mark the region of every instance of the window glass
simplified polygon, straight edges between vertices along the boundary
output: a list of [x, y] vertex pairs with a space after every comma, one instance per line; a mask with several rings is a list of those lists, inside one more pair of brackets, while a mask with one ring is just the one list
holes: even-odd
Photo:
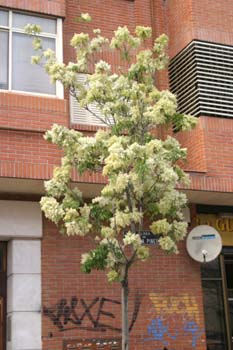
[[208, 349], [217, 349], [226, 350], [226, 340], [225, 328], [226, 330], [224, 315], [224, 311], [222, 295], [222, 288], [220, 280], [203, 280], [202, 283], [203, 288], [204, 304], [205, 315], [206, 333]]
[[[45, 73], [44, 68], [38, 65], [31, 65], [31, 56], [35, 55], [32, 45], [32, 37], [19, 33], [13, 33], [13, 37], [12, 39], [13, 43], [12, 48], [13, 53], [12, 56], [12, 89], [15, 90], [33, 92], [48, 94], [55, 94], [55, 85], [52, 85], [49, 80], [49, 76]], [[48, 48], [55, 49], [55, 40], [50, 38], [43, 38], [43, 45], [45, 49]]]
[[[7, 89], [11, 90], [45, 94], [56, 95], [56, 85], [51, 85], [49, 76], [45, 72], [42, 66], [31, 64], [31, 57], [37, 54], [33, 49], [32, 37], [25, 34], [24, 28], [28, 23], [40, 25], [42, 29], [41, 37], [44, 49], [50, 48], [56, 52], [56, 40], [60, 39], [57, 35], [57, 24], [58, 20], [53, 18], [34, 16], [27, 14], [3, 10], [0, 10], [0, 89]], [[59, 45], [58, 46], [59, 56], [61, 56]], [[59, 96], [61, 95], [60, 90], [58, 90]], [[12, 21], [8, 20], [12, 17]]]
[[214, 260], [201, 265], [201, 272], [202, 278], [215, 278], [219, 277], [220, 279], [221, 275], [220, 270], [220, 266], [219, 259], [216, 259]]
[[3, 265], [4, 253], [2, 246], [1, 248], [1, 243], [0, 246], [0, 272], [4, 271], [3, 270], [3, 267], [4, 263]]
[[1, 11], [0, 9], [0, 26], [8, 26], [8, 12], [4, 11]]
[[13, 13], [13, 28], [17, 28], [24, 29], [25, 26], [30, 23], [31, 24], [35, 24], [40, 26], [43, 33], [44, 32], [54, 34], [56, 34], [56, 20], [54, 19], [43, 18], [35, 16], [31, 16], [24, 14], [17, 13]]
[[229, 298], [232, 298], [233, 300], [233, 259], [231, 256], [231, 259], [229, 259], [225, 258], [225, 265], [226, 277], [228, 293]]
[[230, 300], [229, 303], [230, 320], [231, 330], [232, 342], [233, 340], [233, 300]]
[[0, 89], [8, 89], [8, 32], [4, 31], [0, 31]]
[[233, 257], [232, 255], [230, 256], [225, 256], [225, 266], [226, 278], [228, 297], [229, 308], [230, 318], [230, 323], [232, 340], [233, 342]]

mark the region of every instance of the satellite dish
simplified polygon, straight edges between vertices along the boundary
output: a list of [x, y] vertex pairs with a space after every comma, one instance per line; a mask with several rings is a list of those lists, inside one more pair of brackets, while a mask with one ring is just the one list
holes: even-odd
[[221, 251], [222, 247], [222, 241], [221, 237], [217, 231], [213, 227], [206, 225], [200, 225], [191, 230], [187, 237], [186, 244], [187, 250], [189, 254], [195, 261], [202, 262], [209, 262], [217, 258]]

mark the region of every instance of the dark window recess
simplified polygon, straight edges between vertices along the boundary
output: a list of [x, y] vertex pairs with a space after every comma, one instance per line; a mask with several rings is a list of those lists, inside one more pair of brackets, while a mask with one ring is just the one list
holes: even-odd
[[233, 255], [226, 255], [224, 258], [225, 265], [226, 281], [227, 289], [227, 293], [229, 309], [230, 327], [232, 343], [232, 347], [233, 345]]
[[0, 242], [0, 350], [5, 350], [6, 348], [6, 243], [4, 242]]
[[64, 340], [63, 343], [63, 350], [121, 350], [121, 338], [101, 338], [99, 339], [80, 339]]
[[233, 46], [194, 40], [171, 60], [169, 66], [170, 90], [177, 95], [178, 111], [185, 113], [189, 113], [195, 116], [218, 116], [232, 118], [233, 114]]
[[233, 247], [224, 247], [221, 256], [217, 259], [209, 263], [203, 264], [201, 265], [201, 269], [203, 293], [205, 319], [207, 346], [207, 350], [233, 350]]
[[205, 318], [205, 322], [207, 345], [207, 350], [227, 350], [227, 341], [224, 306], [223, 297], [222, 279], [220, 265], [218, 258], [214, 261], [201, 265], [202, 279], [203, 297]]

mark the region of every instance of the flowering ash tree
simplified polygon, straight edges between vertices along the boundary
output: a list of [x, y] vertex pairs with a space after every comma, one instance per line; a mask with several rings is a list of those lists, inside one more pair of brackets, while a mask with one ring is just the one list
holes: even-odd
[[[152, 48], [148, 49], [146, 44], [153, 34], [151, 28], [140, 26], [136, 27], [134, 34], [130, 33], [127, 27], [119, 27], [111, 40], [102, 36], [99, 29], [93, 30], [93, 37], [83, 33], [74, 35], [70, 42], [76, 53], [76, 61], [66, 64], [58, 62], [52, 49], [44, 51], [39, 36], [40, 29], [36, 26], [28, 25], [27, 32], [35, 35], [34, 46], [39, 54], [31, 59], [36, 63], [45, 62], [44, 66], [53, 83], [60, 81], [84, 108], [105, 124], [106, 128], [98, 130], [92, 137], [56, 124], [45, 134], [45, 139], [63, 149], [62, 165], [54, 170], [53, 178], [45, 183], [46, 196], [41, 199], [41, 207], [46, 217], [56, 224], [61, 232], [70, 236], [96, 236], [94, 249], [82, 255], [81, 266], [83, 272], [89, 273], [93, 270], [106, 270], [108, 282], [120, 282], [122, 289], [122, 350], [128, 350], [129, 344], [128, 307], [128, 279], [129, 269], [138, 261], [146, 261], [149, 256], [149, 248], [141, 243], [140, 233], [149, 227], [145, 223], [145, 217], [152, 233], [159, 236], [159, 245], [166, 253], [178, 253], [177, 243], [185, 237], [187, 226], [184, 220], [182, 210], [186, 204], [186, 196], [175, 188], [182, 182], [187, 182], [187, 176], [176, 162], [185, 158], [186, 150], [181, 148], [177, 140], [170, 136], [163, 140], [156, 137], [156, 130], [162, 126], [172, 126], [175, 131], [191, 129], [197, 122], [193, 117], [176, 112], [177, 104], [175, 96], [168, 91], [159, 91], [154, 84], [154, 76], [157, 71], [165, 68], [167, 61], [165, 51], [167, 44], [167, 37], [163, 35], [156, 39]], [[107, 181], [99, 196], [87, 202], [79, 189], [72, 184], [72, 174], [74, 169], [80, 176], [85, 172], [101, 172]], [[78, 73], [88, 72], [88, 66], [95, 58], [97, 52], [107, 48], [118, 53], [128, 69], [119, 69], [114, 72], [110, 64], [102, 60], [95, 63], [94, 73], [88, 76], [84, 85], [78, 79]], [[93, 103], [98, 107], [100, 114], [96, 115], [92, 109]], [[91, 16], [83, 14], [81, 19], [89, 21]]]

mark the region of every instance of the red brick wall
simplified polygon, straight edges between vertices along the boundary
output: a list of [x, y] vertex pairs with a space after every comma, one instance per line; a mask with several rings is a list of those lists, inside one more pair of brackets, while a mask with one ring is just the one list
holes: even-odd
[[[55, 145], [52, 145], [43, 139], [44, 132], [35, 132], [10, 129], [1, 129], [0, 125], [0, 177], [22, 178], [37, 179], [48, 179], [52, 177], [54, 167], [60, 165], [62, 154]], [[99, 183], [105, 183], [106, 179], [99, 173], [93, 174], [86, 173], [81, 176], [74, 175], [73, 179], [80, 182]]]
[[[42, 0], [1, 0], [0, 5], [9, 8], [14, 8], [65, 17], [64, 26], [64, 54], [66, 63], [75, 55], [68, 43], [74, 32], [82, 30], [90, 32], [95, 27], [100, 27], [109, 38], [118, 25], [128, 25], [132, 31], [137, 23], [153, 27], [154, 37], [166, 31], [170, 37], [170, 55], [174, 56], [193, 39], [206, 40], [232, 44], [232, 29], [228, 26], [232, 21], [233, 11], [232, 0], [226, 0], [223, 5], [221, 1], [200, 0], [137, 0], [133, 1], [121, 0]], [[61, 350], [63, 339], [74, 338], [101, 338], [109, 336], [118, 337], [120, 333], [109, 329], [104, 332], [93, 331], [93, 323], [90, 318], [95, 317], [101, 311], [99, 321], [116, 328], [120, 327], [120, 290], [118, 285], [109, 285], [104, 274], [99, 272], [88, 275], [81, 274], [79, 263], [81, 254], [89, 249], [90, 245], [84, 239], [61, 237], [53, 225], [44, 220], [44, 235], [42, 243], [42, 305], [47, 312], [43, 317], [43, 350]], [[132, 349], [163, 349], [166, 345], [167, 349], [191, 350], [193, 339], [190, 329], [191, 325], [198, 325], [198, 337], [194, 349], [205, 350], [203, 315], [199, 265], [190, 259], [183, 245], [178, 256], [166, 256], [152, 246], [152, 257], [147, 263], [134, 267], [130, 275], [130, 321], [133, 313], [136, 299], [139, 312], [135, 309], [135, 323], [132, 330]], [[64, 100], [4, 92], [0, 92], [0, 177], [10, 177], [44, 179], [51, 177], [53, 167], [59, 163], [61, 155], [57, 149], [43, 140], [43, 132], [55, 122], [69, 126], [68, 103]], [[232, 173], [233, 155], [232, 136], [233, 122], [228, 119], [200, 117], [198, 126], [193, 132], [180, 134], [178, 138], [184, 146], [188, 148], [188, 162], [185, 166], [191, 173], [191, 188], [214, 191], [233, 191], [233, 177]], [[77, 328], [61, 332], [48, 316], [48, 312], [57, 313], [53, 309], [61, 299], [66, 299], [68, 308], [72, 295], [77, 298], [78, 304], [74, 311], [80, 316], [85, 310], [85, 304], [89, 305], [95, 298], [99, 298], [90, 310], [89, 318], [85, 313], [82, 325], [90, 330]], [[82, 25], [74, 20], [82, 12], [89, 12], [93, 18], [93, 23]], [[157, 76], [157, 84], [161, 89], [168, 86], [167, 74], [163, 72]], [[98, 174], [91, 177], [85, 176], [77, 180], [91, 182], [101, 182], [105, 180]], [[118, 57], [107, 51], [104, 57], [117, 66], [120, 62]], [[112, 299], [104, 302], [102, 309], [99, 309], [101, 298]], [[91, 127], [83, 127], [84, 131], [89, 133], [95, 130]], [[103, 310], [112, 313], [115, 318], [103, 314]], [[65, 328], [75, 326], [69, 320]], [[59, 320], [64, 323], [64, 317]]]
[[220, 43], [231, 45], [233, 45], [233, 29], [231, 24], [233, 19], [233, 8], [231, 0], [225, 0], [224, 2], [220, 0], [213, 1], [209, 0], [193, 0], [193, 12], [194, 34], [194, 38], [201, 40], [203, 40]]
[[182, 145], [188, 149], [188, 163], [184, 164], [184, 168], [191, 172], [191, 189], [225, 192], [233, 192], [233, 144], [232, 140], [233, 128], [233, 120], [231, 119], [212, 117], [199, 117], [199, 122], [197, 127], [194, 131], [182, 133], [177, 136]]
[[[150, 0], [143, 0], [145, 1], [137, 0], [133, 1], [121, 0], [116, 1], [114, 0], [94, 0], [90, 2], [83, 0], [78, 1], [72, 0], [68, 0], [67, 3], [66, 18], [64, 22], [64, 59], [67, 63], [71, 59], [75, 59], [75, 54], [73, 48], [71, 48], [69, 43], [74, 33], [83, 31], [88, 32], [91, 37], [93, 28], [99, 28], [102, 30], [102, 34], [110, 38], [112, 37], [113, 33], [118, 27], [127, 25], [130, 30], [133, 31], [136, 25], [142, 25], [151, 26], [152, 24]], [[109, 62], [114, 68], [124, 65], [119, 56], [118, 53], [114, 53], [110, 50], [106, 49], [102, 54], [102, 58]], [[90, 13], [93, 22], [84, 24], [79, 22], [76, 20], [80, 15], [82, 13]]]
[[[66, 19], [64, 23], [64, 52], [66, 62], [73, 56], [72, 49], [68, 48], [70, 39], [75, 31], [86, 30], [90, 32], [94, 27], [100, 27], [105, 35], [110, 36], [118, 25], [128, 25], [132, 31], [136, 24], [152, 25], [155, 37], [166, 30], [170, 36], [170, 54], [174, 54], [187, 44], [198, 33], [205, 36], [195, 37], [207, 40], [217, 40], [221, 32], [230, 37], [231, 29], [228, 29], [227, 24], [232, 15], [232, 8], [230, 0], [226, 1], [223, 7], [218, 0], [214, 9], [209, 1], [205, 0], [201, 2], [174, 0], [167, 1], [137, 0], [133, 1], [119, 0], [94, 0], [90, 2], [82, 0], [78, 1], [68, 0], [66, 4]], [[42, 133], [54, 123], [69, 125], [69, 114], [67, 101], [54, 98], [49, 98], [4, 92], [0, 92], [0, 128], [2, 136], [2, 142], [7, 140], [5, 144], [1, 143], [1, 155], [0, 172], [1, 176], [33, 178], [46, 178], [51, 176], [53, 166], [59, 163], [59, 154], [42, 139]], [[177, 136], [183, 145], [188, 148], [188, 163], [183, 166], [193, 174], [193, 188], [223, 190], [232, 191], [231, 160], [231, 137], [232, 121], [227, 119], [202, 117], [198, 126], [192, 133], [184, 133]], [[33, 1], [34, 11], [58, 14], [53, 6], [59, 6], [61, 13], [65, 14], [64, 2], [60, 1]], [[74, 20], [82, 12], [89, 12], [93, 18], [93, 23], [83, 25]], [[16, 7], [30, 10], [32, 6], [32, 1], [7, 1], [8, 7]], [[157, 76], [157, 84], [162, 88], [167, 88], [167, 74], [163, 72]], [[117, 57], [108, 52], [104, 56], [117, 66], [119, 62]], [[92, 179], [85, 177], [79, 180], [104, 182], [98, 175]], [[208, 19], [203, 17], [205, 13], [209, 13]], [[2, 0], [1, 5], [7, 4]], [[50, 156], [51, 148], [54, 153]], [[91, 126], [88, 130], [93, 131]], [[217, 5], [218, 11], [215, 11]]]
[[[62, 349], [62, 343], [64, 339], [119, 337], [120, 333], [103, 326], [101, 331], [93, 328], [93, 320], [96, 320], [99, 309], [100, 313], [99, 322], [115, 328], [121, 328], [120, 313], [120, 289], [118, 284], [108, 284], [104, 272], [96, 272], [86, 275], [80, 272], [80, 258], [82, 253], [87, 252], [91, 245], [89, 239], [74, 237], [70, 238], [61, 236], [53, 225], [44, 220], [44, 236], [42, 242], [42, 303], [44, 311], [42, 326], [43, 330], [43, 350], [55, 350]], [[148, 262], [139, 264], [132, 269], [130, 275], [130, 302], [129, 315], [130, 323], [135, 311], [135, 322], [131, 332], [131, 349], [163, 349], [165, 345], [169, 349], [188, 350], [192, 349], [204, 350], [205, 346], [202, 304], [202, 292], [200, 282], [199, 264], [194, 262], [188, 256], [182, 244], [180, 254], [167, 256], [153, 245], [151, 249], [152, 257]], [[66, 300], [65, 307], [69, 306], [72, 295], [78, 299], [78, 303], [75, 309], [76, 315], [81, 317], [85, 310], [84, 301], [88, 307], [97, 298], [96, 303], [91, 307], [89, 316], [85, 315], [81, 324], [77, 326], [70, 321], [64, 324], [64, 317], [58, 317], [64, 329], [74, 328], [70, 330], [59, 330], [58, 326], [53, 324], [57, 313], [57, 308], [62, 299]], [[192, 348], [193, 337], [188, 327], [197, 327], [197, 341]], [[104, 302], [102, 309], [100, 307], [101, 298], [111, 299]], [[101, 312], [111, 312], [116, 317], [114, 318]], [[74, 312], [70, 317], [75, 318]], [[89, 329], [80, 329], [85, 326]], [[137, 306], [139, 310], [137, 315]]]
[[172, 136], [175, 136], [182, 146], [182, 147], [187, 148], [187, 161], [183, 162], [182, 166], [186, 171], [203, 172], [205, 173], [207, 170], [206, 160], [205, 147], [205, 136], [203, 128], [199, 118], [199, 122], [195, 129], [191, 131], [181, 132]]
[[65, 11], [66, 1], [64, 0], [11, 0], [1, 0], [0, 5], [6, 7], [10, 9], [16, 9], [35, 12], [47, 14], [57, 16], [64, 17], [65, 15]]
[[233, 29], [231, 25], [233, 16], [233, 11], [232, 0], [223, 1], [219, 0], [214, 1], [208, 0], [170, 0], [164, 2], [164, 7], [165, 15], [168, 20], [166, 25], [164, 26], [164, 30], [169, 34], [171, 44], [169, 51], [171, 58], [179, 52], [194, 39], [202, 40], [224, 44], [233, 45]]
[[54, 146], [49, 144], [43, 139], [43, 133], [20, 132], [0, 130], [1, 147], [0, 148], [0, 176], [5, 177], [25, 178], [40, 179], [44, 179], [49, 177], [52, 175], [52, 171], [55, 164], [59, 164], [60, 160], [61, 154]]
[[[6, 92], [0, 92], [0, 131], [2, 136], [1, 140], [0, 155], [0, 176], [39, 179], [44, 179], [51, 177], [53, 167], [59, 163], [59, 157], [60, 153], [56, 151], [56, 148], [49, 145], [43, 140], [43, 133], [50, 128], [53, 123], [69, 126], [69, 104], [64, 100], [20, 93]], [[105, 35], [110, 37], [118, 26], [128, 25], [132, 31], [137, 24], [152, 25], [151, 8], [151, 0], [142, 0], [131, 1], [123, 0], [107, 0], [101, 1], [97, 0], [89, 2], [85, 1], [76, 1], [72, 0], [66, 1], [6, 1], [2, 0], [1, 5], [10, 8], [17, 8], [28, 11], [32, 10], [49, 14], [67, 16], [64, 25], [64, 55], [65, 61], [69, 61], [74, 55], [74, 51], [69, 46], [70, 39], [74, 33], [82, 30], [90, 32], [93, 28], [100, 27]], [[83, 25], [74, 20], [83, 12], [89, 12], [93, 18], [93, 23]], [[111, 52], [107, 52], [103, 56], [116, 67], [120, 62], [118, 55], [113, 56]], [[99, 174], [92, 176], [85, 176], [79, 179], [80, 181], [101, 182], [104, 181]], [[77, 126], [77, 128], [86, 132], [94, 131], [95, 127], [86, 127]], [[167, 77], [161, 76], [161, 81], [166, 81]], [[162, 11], [160, 8], [160, 14], [162, 17]], [[66, 13], [64, 12], [66, 2]], [[53, 153], [51, 158], [50, 152]]]
[[[65, 25], [66, 27], [66, 34], [71, 36], [73, 33], [81, 30], [90, 31], [95, 28], [101, 28], [103, 34], [110, 37], [118, 26], [122, 26], [127, 25], [132, 32], [137, 24], [151, 26], [151, 9], [150, 0], [141, 1], [141, 0], [130, 1], [124, 0], [94, 0], [90, 1], [82, 0], [77, 1], [73, 0], [67, 0], [66, 3], [67, 4]], [[92, 23], [86, 24], [79, 23], [75, 20], [82, 13], [88, 12], [92, 17]]]
[[22, 130], [45, 131], [51, 127], [55, 123], [67, 126], [69, 125], [69, 117], [67, 111], [67, 102], [68, 101], [52, 97], [45, 97], [9, 92], [0, 92], [0, 128], [17, 128]]
[[180, 51], [194, 38], [193, 31], [193, 22], [192, 18], [193, 16], [193, 0], [170, 0], [164, 2], [164, 12], [167, 20], [167, 24], [165, 29], [170, 39], [169, 54], [171, 58]]
[[[232, 136], [233, 121], [229, 119], [209, 117], [200, 117], [198, 127], [190, 133], [182, 133], [176, 136], [183, 146], [188, 148], [188, 163], [184, 164], [184, 168], [191, 172], [191, 189], [200, 190], [231, 192], [233, 191], [233, 174], [232, 170], [233, 158]], [[223, 2], [219, 0], [215, 1], [207, 0], [202, 1], [196, 0], [171, 0], [164, 2], [164, 14], [168, 20], [166, 25], [164, 25], [164, 30], [168, 33], [170, 40], [169, 55], [172, 57], [182, 50], [186, 45], [194, 39], [226, 44], [233, 45], [233, 31], [232, 26], [228, 25], [232, 22], [233, 14], [232, 0], [228, 0]]]

